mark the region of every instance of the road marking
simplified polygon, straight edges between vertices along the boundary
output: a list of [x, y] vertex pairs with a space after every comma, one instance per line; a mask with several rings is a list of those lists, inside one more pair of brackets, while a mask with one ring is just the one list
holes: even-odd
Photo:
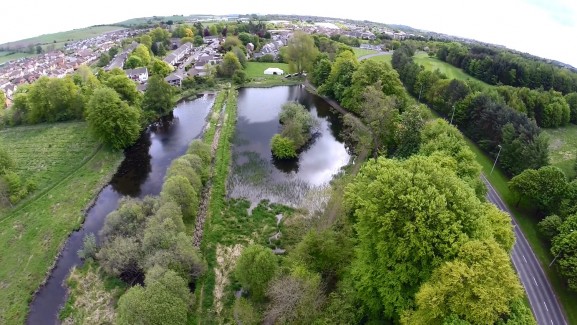
[[549, 311], [546, 303], [544, 302], [543, 302], [547, 311]]
[[536, 280], [533, 275], [532, 277], [536, 285], [537, 287], [538, 285]]
[[522, 255], [523, 258], [526, 264], [528, 264], [528, 263], [524, 255]]
[[552, 325], [554, 325], [554, 323], [552, 319], [550, 319]]

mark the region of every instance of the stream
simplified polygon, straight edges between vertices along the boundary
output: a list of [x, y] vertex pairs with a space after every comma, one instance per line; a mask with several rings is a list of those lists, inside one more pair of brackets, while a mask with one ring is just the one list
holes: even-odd
[[27, 324], [59, 324], [58, 314], [66, 299], [66, 289], [63, 282], [66, 280], [71, 268], [82, 263], [76, 252], [82, 248], [83, 239], [86, 234], [93, 233], [97, 235], [104, 224], [105, 219], [108, 214], [116, 209], [121, 198], [127, 196], [138, 198], [142, 198], [148, 195], [159, 195], [166, 171], [173, 159], [177, 158], [185, 153], [191, 141], [201, 135], [206, 122], [206, 118], [214, 101], [214, 95], [205, 95], [196, 99], [180, 102], [170, 115], [163, 117], [148, 127], [134, 145], [125, 151], [125, 158], [111, 180], [97, 196], [92, 207], [88, 209], [84, 223], [81, 229], [72, 233], [68, 239], [45, 285], [39, 289], [31, 304], [27, 320]]

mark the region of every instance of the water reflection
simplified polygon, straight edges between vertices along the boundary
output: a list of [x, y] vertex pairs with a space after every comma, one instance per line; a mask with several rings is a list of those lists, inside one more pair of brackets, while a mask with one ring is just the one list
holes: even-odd
[[[331, 110], [329, 105], [321, 98], [310, 94], [301, 86], [291, 86], [289, 87], [259, 88], [242, 89], [239, 93], [238, 117], [233, 150], [233, 170], [229, 179], [229, 195], [236, 197], [247, 197], [253, 202], [265, 199], [290, 205], [297, 206], [308, 196], [312, 189], [325, 187], [334, 176], [349, 161], [350, 157], [340, 135], [342, 125], [340, 117]], [[271, 155], [270, 142], [273, 135], [279, 132], [281, 128], [278, 119], [281, 106], [288, 101], [296, 101], [305, 106], [319, 123], [318, 131], [310, 143], [305, 146], [297, 159], [289, 160], [277, 160]]]

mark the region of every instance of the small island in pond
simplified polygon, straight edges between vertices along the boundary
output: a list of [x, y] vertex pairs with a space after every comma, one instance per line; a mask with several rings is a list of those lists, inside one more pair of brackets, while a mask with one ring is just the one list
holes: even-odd
[[271, 140], [271, 150], [274, 157], [278, 159], [292, 159], [298, 156], [297, 151], [303, 147], [312, 137], [312, 131], [317, 122], [306, 109], [303, 105], [295, 102], [290, 102], [283, 105], [279, 118], [282, 125], [282, 130], [280, 134], [275, 134]]

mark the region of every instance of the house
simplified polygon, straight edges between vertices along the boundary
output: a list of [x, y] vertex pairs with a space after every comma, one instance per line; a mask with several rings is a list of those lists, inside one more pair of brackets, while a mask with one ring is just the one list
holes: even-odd
[[190, 53], [193, 47], [193, 45], [189, 42], [187, 42], [179, 47], [171, 53], [165, 57], [164, 62], [165, 62], [174, 66], [178, 65], [183, 58]]
[[182, 83], [183, 77], [177, 74], [177, 73], [173, 73], [168, 76], [165, 79], [166, 82], [171, 85], [174, 86], [180, 87]]
[[267, 68], [264, 72], [264, 74], [269, 75], [283, 75], [284, 73], [285, 72], [281, 69], [277, 68]]
[[125, 70], [125, 74], [131, 79], [140, 83], [145, 83], [148, 79], [149, 74], [148, 73], [148, 69], [145, 67], [140, 67], [142, 68], [130, 69]]

